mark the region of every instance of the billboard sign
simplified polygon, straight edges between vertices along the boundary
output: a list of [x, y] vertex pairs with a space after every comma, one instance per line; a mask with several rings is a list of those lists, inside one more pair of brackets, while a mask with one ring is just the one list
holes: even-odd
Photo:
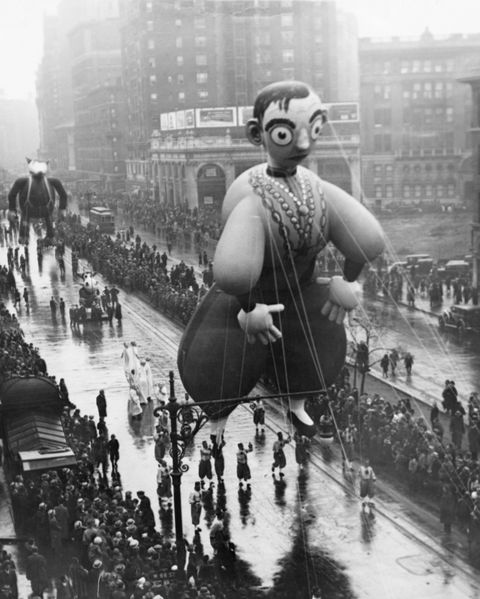
[[224, 108], [200, 108], [195, 110], [196, 114], [196, 124], [197, 128], [218, 127], [223, 127], [236, 126], [237, 121], [236, 114], [236, 107], [228, 107]]
[[249, 119], [253, 118], [253, 106], [242, 106], [238, 107], [238, 126], [244, 126], [247, 122]]
[[359, 107], [358, 103], [351, 102], [349, 103], [329, 103], [323, 104], [327, 110], [328, 120], [330, 122], [348, 122], [359, 121]]

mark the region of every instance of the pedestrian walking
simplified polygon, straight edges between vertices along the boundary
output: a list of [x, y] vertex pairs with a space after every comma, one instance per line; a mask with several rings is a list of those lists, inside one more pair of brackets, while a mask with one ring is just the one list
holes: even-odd
[[382, 369], [382, 373], [384, 378], [388, 378], [388, 372], [390, 364], [390, 360], [388, 355], [389, 354], [385, 353], [380, 362], [380, 365]]
[[52, 295], [50, 302], [50, 306], [51, 314], [53, 318], [56, 317], [57, 307], [57, 303], [55, 300], [53, 296]]
[[98, 411], [99, 417], [102, 418], [106, 418], [107, 416], [107, 406], [105, 394], [103, 389], [102, 388], [96, 398], [96, 403]]
[[290, 435], [284, 440], [283, 435], [280, 431], [277, 434], [277, 439], [273, 445], [273, 456], [272, 471], [272, 475], [275, 479], [275, 471], [278, 467], [280, 479], [284, 477], [283, 469], [286, 465], [286, 457], [284, 451], [284, 446], [289, 443], [290, 443], [291, 439]]
[[60, 314], [62, 319], [66, 318], [65, 317], [66, 306], [63, 298], [60, 298], [59, 303], [59, 308]]
[[119, 450], [119, 442], [115, 435], [116, 434], [111, 434], [110, 439], [107, 444], [107, 448], [112, 468], [112, 474], [118, 472]]
[[24, 301], [27, 307], [29, 306], [29, 292], [27, 288], [25, 287], [23, 291], [23, 295]]
[[122, 318], [123, 318], [122, 313], [122, 308], [121, 304], [117, 302], [115, 306], [115, 317], [117, 321], [118, 324], [121, 324]]
[[26, 561], [26, 577], [30, 582], [33, 593], [38, 596], [43, 597], [43, 593], [48, 587], [49, 581], [47, 571], [47, 565], [45, 557], [38, 552], [38, 549], [35, 545], [31, 547], [31, 554]]
[[362, 509], [364, 512], [368, 506], [370, 512], [374, 507], [373, 499], [375, 494], [375, 486], [376, 476], [370, 464], [369, 458], [365, 458], [363, 463], [360, 467], [359, 471], [360, 479], [360, 496], [362, 500]]
[[308, 450], [310, 443], [310, 439], [305, 436], [295, 433], [294, 439], [295, 441], [295, 458], [300, 470], [304, 470], [305, 467], [308, 461], [309, 452]]
[[248, 453], [253, 451], [253, 446], [251, 442], [250, 442], [247, 449], [245, 449], [243, 443], [238, 443], [238, 450], [236, 455], [237, 459], [237, 477], [239, 481], [239, 487], [243, 487], [243, 481], [247, 482], [247, 487], [250, 487], [250, 483], [248, 482], [251, 478], [251, 474], [250, 469], [248, 463]]
[[223, 435], [222, 435], [220, 443], [217, 443], [216, 435], [212, 435], [212, 456], [214, 459], [214, 467], [217, 479], [219, 485], [223, 485], [224, 481], [223, 477], [224, 477], [225, 464], [223, 452], [223, 448], [225, 445], [225, 441]]
[[404, 357], [403, 362], [404, 360], [404, 365], [406, 370], [407, 376], [411, 376], [413, 363], [414, 363], [414, 358], [411, 353], [407, 352]]
[[457, 450], [461, 451], [463, 437], [465, 433], [465, 426], [463, 418], [461, 411], [457, 409], [451, 417], [450, 422], [450, 430], [452, 442]]
[[440, 521], [443, 525], [444, 531], [446, 533], [450, 533], [452, 525], [454, 521], [456, 513], [456, 500], [455, 495], [452, 489], [449, 484], [444, 484], [442, 487], [442, 493], [440, 501]]

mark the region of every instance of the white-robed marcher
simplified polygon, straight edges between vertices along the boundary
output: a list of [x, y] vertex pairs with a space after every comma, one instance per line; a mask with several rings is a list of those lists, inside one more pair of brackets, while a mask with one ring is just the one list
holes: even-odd
[[130, 387], [128, 405], [128, 413], [129, 417], [135, 419], [139, 417], [143, 412], [137, 392], [134, 387]]
[[129, 344], [124, 341], [124, 349], [122, 353], [123, 365], [124, 370], [126, 378], [130, 382], [132, 370], [136, 372], [138, 370], [139, 362], [138, 351], [135, 340]]
[[149, 390], [148, 371], [146, 365], [146, 360], [142, 358], [138, 369], [136, 380], [136, 386], [141, 404], [147, 404], [150, 397], [151, 399], [151, 392], [149, 395]]
[[130, 367], [130, 359], [129, 346], [127, 342], [124, 342], [124, 348], [122, 352], [121, 357], [123, 364], [123, 369], [127, 380], [129, 379], [129, 375], [131, 370]]

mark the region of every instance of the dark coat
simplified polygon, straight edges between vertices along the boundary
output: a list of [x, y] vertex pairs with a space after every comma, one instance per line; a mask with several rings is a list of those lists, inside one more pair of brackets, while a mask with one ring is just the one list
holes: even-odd
[[96, 403], [99, 415], [99, 417], [103, 417], [103, 418], [107, 417], [107, 407], [106, 398], [104, 394], [105, 393], [99, 393], [96, 398]]

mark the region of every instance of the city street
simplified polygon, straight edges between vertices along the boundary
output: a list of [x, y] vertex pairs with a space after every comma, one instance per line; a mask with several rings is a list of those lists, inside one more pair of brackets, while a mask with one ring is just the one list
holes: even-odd
[[[281, 412], [268, 409], [266, 436], [255, 437], [250, 410], [246, 406], [237, 408], [230, 418], [226, 431], [226, 505], [230, 518], [230, 531], [239, 556], [248, 563], [262, 586], [270, 587], [286, 563], [293, 562], [300, 578], [326, 589], [330, 597], [416, 597], [476, 597], [480, 591], [477, 573], [453, 551], [441, 534], [440, 522], [436, 531], [420, 527], [414, 513], [415, 507], [407, 501], [384, 494], [380, 483], [376, 518], [361, 517], [357, 483], [342, 478], [340, 464], [314, 448], [307, 476], [299, 476], [292, 446], [287, 446], [286, 484], [273, 483], [270, 471], [274, 433], [288, 428]], [[106, 391], [109, 432], [116, 434], [120, 442], [120, 469], [124, 490], [144, 490], [157, 507], [153, 431], [155, 422], [152, 403], [147, 406], [140, 422], [133, 424], [127, 417], [128, 388], [120, 359], [124, 341], [136, 340], [141, 356], [150, 357], [156, 384], [166, 384], [169, 370], [176, 370], [176, 350], [182, 330], [133, 295], [120, 294], [124, 317], [122, 325], [87, 325], [78, 332], [70, 328], [68, 320], [52, 319], [49, 303], [51, 297], [63, 297], [68, 307], [78, 302], [79, 279], [73, 281], [67, 249], [67, 274], [64, 282], [60, 279], [52, 249], [45, 253], [41, 273], [31, 248], [29, 273], [24, 279], [16, 272], [17, 284], [21, 293], [26, 285], [30, 291], [31, 305], [28, 313], [23, 303], [18, 315], [27, 340], [39, 347], [52, 375], [65, 378], [72, 400], [83, 413], [97, 416], [95, 398], [101, 387]], [[197, 477], [198, 447], [209, 435], [208, 424], [199, 434], [185, 457], [190, 469], [182, 478], [183, 522], [187, 539], [192, 537], [188, 496]], [[252, 472], [252, 497], [238, 491], [235, 467], [236, 444], [241, 441], [255, 445], [249, 461]], [[211, 553], [208, 534], [213, 512], [202, 514], [202, 539], [206, 553]], [[176, 379], [176, 396], [182, 399], [184, 392]], [[6, 248], [1, 248], [1, 259], [5, 262]], [[102, 289], [105, 283], [98, 277]]]

